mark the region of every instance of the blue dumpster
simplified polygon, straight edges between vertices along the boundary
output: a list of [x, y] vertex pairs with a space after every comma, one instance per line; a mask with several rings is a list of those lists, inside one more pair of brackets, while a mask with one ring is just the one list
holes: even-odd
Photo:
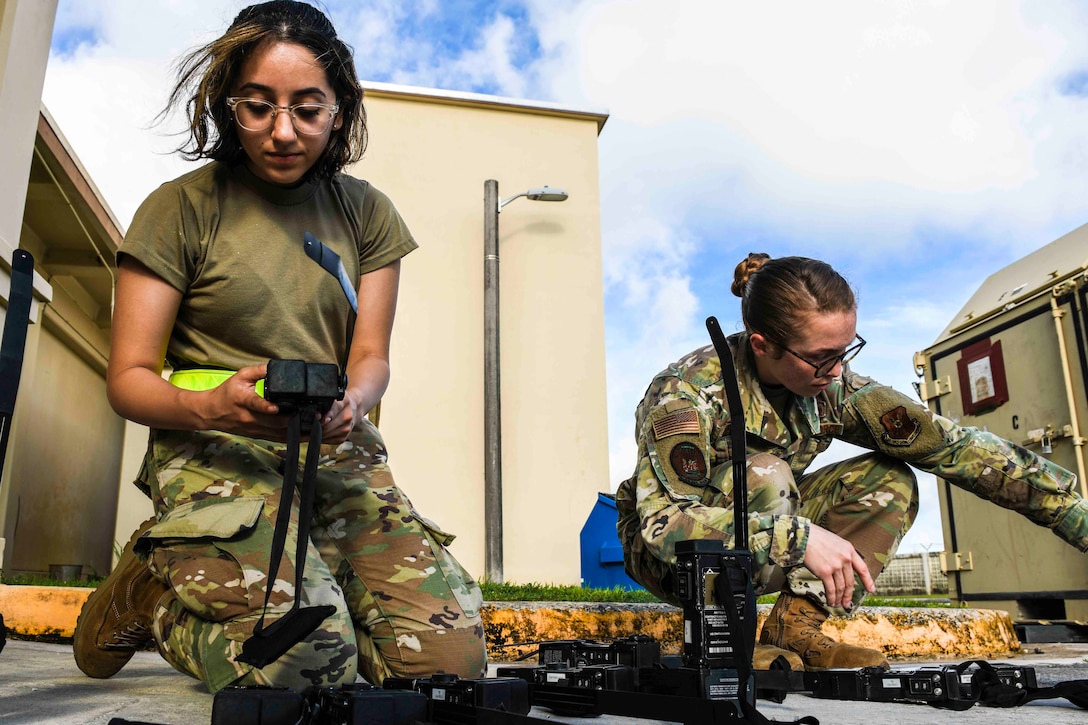
[[612, 588], [619, 587], [631, 590], [640, 590], [644, 588], [628, 576], [624, 570], [623, 553], [616, 529], [617, 517], [617, 509], [614, 495], [598, 492], [598, 499], [580, 533], [581, 571], [582, 586], [592, 588]]

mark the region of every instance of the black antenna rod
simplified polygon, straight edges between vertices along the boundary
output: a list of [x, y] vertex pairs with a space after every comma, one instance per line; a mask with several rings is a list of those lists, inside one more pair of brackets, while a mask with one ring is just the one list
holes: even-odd
[[706, 325], [716, 352], [720, 360], [727, 411], [730, 416], [733, 475], [734, 543], [734, 549], [749, 549], [748, 530], [746, 444], [746, 430], [745, 419], [734, 362], [725, 337], [717, 320], [713, 315], [706, 319]]

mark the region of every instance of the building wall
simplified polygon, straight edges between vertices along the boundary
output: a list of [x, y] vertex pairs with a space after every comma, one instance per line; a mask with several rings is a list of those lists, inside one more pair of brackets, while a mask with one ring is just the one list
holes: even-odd
[[876, 586], [877, 596], [936, 594], [949, 594], [948, 576], [941, 569], [940, 556], [941, 552], [925, 552], [912, 554], [896, 555], [882, 571], [877, 579]]
[[451, 550], [478, 577], [484, 573], [483, 187], [486, 179], [497, 179], [502, 199], [545, 184], [565, 189], [571, 197], [563, 204], [517, 199], [503, 209], [499, 221], [504, 580], [579, 583], [579, 533], [601, 490], [608, 490], [603, 301], [596, 118], [552, 116], [490, 106], [459, 105], [436, 99], [370, 92], [367, 106], [371, 135], [371, 148], [352, 173], [370, 180], [393, 198], [421, 246], [404, 260], [392, 354], [392, 382], [381, 409], [381, 429], [388, 443], [393, 474], [423, 514], [459, 536]]
[[[19, 246], [28, 181], [39, 114], [39, 108], [57, 0], [0, 0], [0, 136], [4, 141], [0, 148], [0, 240], [0, 324], [5, 320], [10, 278], [10, 263], [13, 251]], [[4, 566], [10, 556], [6, 545], [14, 532], [14, 519], [8, 512], [19, 503], [11, 488], [20, 477], [12, 474], [20, 459], [18, 444], [22, 422], [27, 417], [20, 408], [12, 419], [8, 453], [0, 482], [0, 566]], [[35, 276], [35, 298], [31, 311], [25, 361], [34, 359], [36, 342], [40, 336], [39, 322], [43, 311], [42, 305], [51, 295], [51, 289], [40, 276]]]
[[47, 571], [51, 564], [82, 564], [87, 574], [105, 575], [112, 567], [113, 522], [116, 512], [116, 486], [120, 465], [122, 420], [109, 408], [104, 392], [104, 369], [87, 361], [66, 341], [61, 320], [49, 307], [35, 343], [34, 363], [24, 373], [19, 405], [20, 424], [13, 445], [19, 452], [12, 460], [13, 516], [7, 571]]
[[5, 262], [11, 259], [10, 251], [18, 246], [29, 172], [56, 6], [56, 0], [0, 0], [0, 137], [5, 140], [0, 146], [0, 228], [0, 251]]
[[3, 566], [7, 572], [46, 572], [52, 564], [82, 564], [87, 575], [103, 575], [111, 569], [123, 423], [106, 402], [104, 378], [108, 356], [112, 253], [121, 237], [115, 223], [44, 112], [40, 117], [19, 245], [34, 256], [37, 276], [50, 295], [27, 343], [8, 461], [10, 472], [2, 521], [8, 544]]

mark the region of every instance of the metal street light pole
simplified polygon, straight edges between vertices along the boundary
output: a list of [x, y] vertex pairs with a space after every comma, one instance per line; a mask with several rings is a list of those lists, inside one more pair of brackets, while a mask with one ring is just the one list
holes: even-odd
[[485, 446], [484, 494], [485, 500], [485, 578], [492, 583], [503, 583], [502, 469], [501, 464], [501, 400], [500, 367], [498, 216], [505, 205], [523, 196], [535, 201], [564, 201], [569, 197], [565, 191], [548, 187], [534, 188], [504, 200], [499, 197], [497, 181], [492, 179], [484, 182], [484, 379], [485, 397], [484, 424]]
[[485, 500], [485, 578], [492, 583], [503, 583], [503, 556], [501, 461], [501, 425], [499, 343], [499, 280], [498, 225], [499, 212], [498, 181], [486, 180], [484, 188], [484, 375], [485, 397], [484, 424], [485, 446], [484, 496]]

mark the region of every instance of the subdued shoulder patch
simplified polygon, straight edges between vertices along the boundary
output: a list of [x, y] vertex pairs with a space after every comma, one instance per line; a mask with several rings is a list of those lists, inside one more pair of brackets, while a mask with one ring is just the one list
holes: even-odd
[[847, 406], [853, 409], [869, 431], [878, 449], [894, 457], [908, 461], [928, 456], [947, 442], [947, 435], [924, 407], [890, 387], [871, 385], [847, 399]]
[[700, 433], [700, 425], [698, 413], [692, 406], [667, 414], [654, 420], [652, 424], [655, 439], [658, 440], [677, 435]]
[[884, 430], [882, 437], [889, 445], [908, 446], [916, 439], [921, 431], [921, 426], [919, 418], [910, 416], [905, 406], [900, 405], [885, 413], [879, 418]]
[[708, 434], [704, 429], [704, 423], [698, 411], [690, 401], [678, 400], [661, 405], [649, 412], [644, 443], [647, 447], [650, 458], [658, 478], [676, 499], [699, 499], [709, 480], [708, 476], [710, 457]]
[[688, 441], [681, 441], [672, 446], [669, 455], [669, 462], [678, 477], [686, 483], [698, 486], [705, 486], [707, 482], [707, 463], [703, 452], [697, 445]]

